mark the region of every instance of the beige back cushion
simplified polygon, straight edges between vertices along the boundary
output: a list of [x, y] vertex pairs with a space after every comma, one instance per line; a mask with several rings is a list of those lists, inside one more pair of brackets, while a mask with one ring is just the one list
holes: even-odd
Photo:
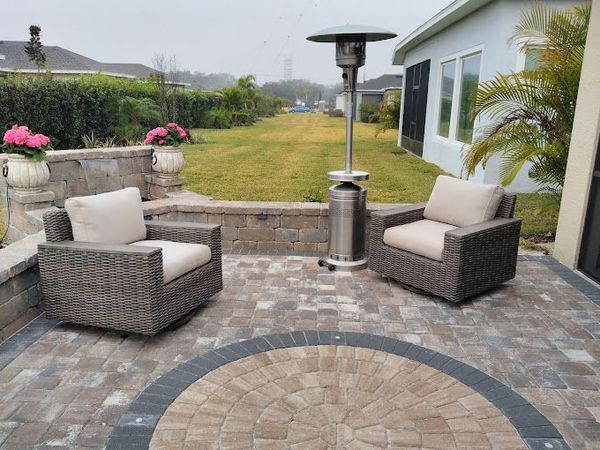
[[423, 214], [424, 218], [453, 225], [459, 227], [463, 227], [487, 221], [494, 218], [503, 196], [504, 191], [500, 186], [488, 184], [479, 184], [447, 176], [440, 175], [437, 179], [431, 195]]
[[117, 191], [90, 196], [69, 198], [65, 202], [65, 209], [71, 222], [74, 241], [80, 241], [111, 244], [126, 244], [146, 239], [146, 232], [141, 197], [139, 189], [134, 187], [130, 187]]

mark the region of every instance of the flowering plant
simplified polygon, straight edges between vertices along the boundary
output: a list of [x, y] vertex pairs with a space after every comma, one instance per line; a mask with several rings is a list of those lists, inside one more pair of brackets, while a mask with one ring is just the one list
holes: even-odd
[[37, 161], [43, 161], [46, 155], [46, 151], [49, 147], [50, 139], [46, 136], [42, 134], [35, 134], [25, 126], [20, 126], [14, 125], [13, 127], [5, 132], [3, 138], [3, 150], [7, 153], [11, 153], [20, 154]]
[[188, 131], [174, 122], [170, 122], [164, 127], [157, 127], [147, 132], [144, 142], [148, 144], [163, 146], [177, 146], [183, 142], [188, 141], [190, 136]]

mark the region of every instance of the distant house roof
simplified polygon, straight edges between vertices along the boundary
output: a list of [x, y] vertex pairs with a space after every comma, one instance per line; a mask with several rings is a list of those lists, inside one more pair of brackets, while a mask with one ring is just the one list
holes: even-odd
[[[103, 63], [57, 46], [44, 46], [43, 50], [46, 56], [46, 68], [55, 73], [69, 74], [100, 73], [119, 77], [144, 79], [158, 71], [142, 64], [128, 63]], [[37, 67], [29, 58], [24, 49], [26, 42], [22, 41], [0, 41], [0, 72], [37, 72]]]
[[382, 94], [384, 90], [391, 88], [401, 88], [402, 84], [403, 74], [386, 74], [379, 77], [357, 84], [357, 91], [380, 91]]
[[392, 61], [393, 65], [402, 65], [407, 52], [421, 43], [458, 21], [479, 9], [494, 0], [455, 0], [433, 17], [415, 30], [402, 40], [395, 48]]

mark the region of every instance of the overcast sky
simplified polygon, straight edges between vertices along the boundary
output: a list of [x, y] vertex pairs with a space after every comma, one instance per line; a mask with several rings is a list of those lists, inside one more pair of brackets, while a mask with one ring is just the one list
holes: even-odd
[[17, 13], [10, 14], [10, 20], [4, 20], [0, 29], [0, 40], [27, 40], [30, 23], [42, 26], [42, 42], [46, 45], [57, 45], [103, 62], [135, 62], [151, 65], [155, 54], [175, 55], [179, 68], [207, 73], [228, 72], [237, 75], [255, 73], [260, 83], [283, 79], [283, 59], [289, 54], [293, 62], [293, 76], [327, 84], [337, 83], [340, 78], [340, 70], [335, 66], [333, 45], [308, 42], [306, 36], [327, 27], [349, 23], [379, 26], [397, 33], [398, 39], [367, 45], [367, 62], [359, 75], [359, 79], [376, 77], [384, 73], [399, 73], [399, 68], [391, 65], [392, 51], [396, 43], [453, 0], [424, 0], [416, 1], [394, 0], [178, 0], [20, 0]]

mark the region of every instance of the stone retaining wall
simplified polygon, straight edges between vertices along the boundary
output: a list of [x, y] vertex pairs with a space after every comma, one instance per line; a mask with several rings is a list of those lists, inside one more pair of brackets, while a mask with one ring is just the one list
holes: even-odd
[[[154, 220], [183, 221], [222, 224], [223, 249], [240, 249], [277, 250], [304, 252], [327, 251], [328, 233], [328, 203], [276, 202], [248, 202], [207, 200], [198, 198], [194, 199], [194, 193], [168, 199], [146, 202], [147, 215]], [[393, 205], [383, 204], [368, 204], [368, 219], [372, 210], [388, 208]], [[369, 223], [367, 219], [367, 231]]]
[[0, 250], [0, 342], [1, 342], [24, 326], [42, 312], [41, 293], [39, 283], [39, 271], [37, 263], [37, 244], [45, 239], [43, 233], [37, 233], [19, 241], [5, 248]]
[[[52, 151], [48, 152], [46, 159], [50, 169], [50, 178], [48, 186], [44, 188], [54, 193], [54, 205], [63, 207], [65, 199], [75, 196], [80, 196], [112, 191], [131, 186], [139, 187], [144, 197], [148, 197], [145, 176], [150, 174], [152, 146], [134, 146], [129, 147], [66, 150]], [[83, 165], [88, 160], [95, 160], [99, 162], [85, 171]], [[0, 154], [0, 166], [6, 161], [8, 155]]]

